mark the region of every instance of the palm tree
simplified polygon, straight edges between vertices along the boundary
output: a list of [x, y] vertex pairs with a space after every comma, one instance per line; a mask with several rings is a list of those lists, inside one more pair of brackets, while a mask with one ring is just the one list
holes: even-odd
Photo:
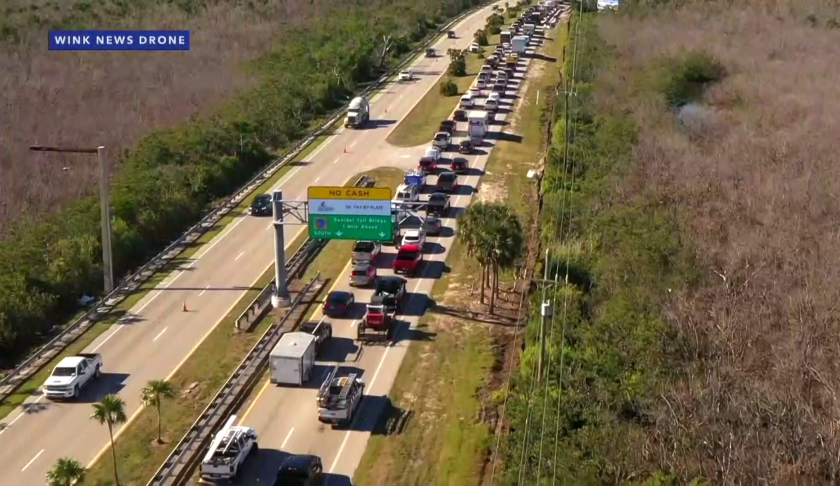
[[93, 412], [90, 417], [101, 424], [107, 425], [109, 433], [112, 453], [114, 471], [115, 483], [119, 486], [116, 453], [114, 443], [113, 430], [114, 426], [126, 422], [127, 418], [125, 412], [125, 403], [119, 396], [112, 394], [108, 394], [98, 402], [93, 404]]
[[80, 462], [74, 459], [68, 458], [60, 458], [46, 474], [47, 482], [49, 486], [69, 486], [83, 482], [87, 472]]
[[521, 255], [523, 244], [522, 228], [517, 216], [511, 208], [503, 204], [479, 202], [469, 206], [459, 219], [459, 233], [468, 254], [482, 266], [481, 303], [485, 303], [485, 287], [490, 286], [491, 290], [489, 308], [490, 314], [494, 313], [499, 286], [499, 268], [510, 268]]
[[164, 399], [170, 399], [175, 397], [176, 390], [174, 386], [171, 382], [164, 380], [150, 380], [147, 384], [141, 391], [141, 399], [145, 406], [155, 406], [157, 413], [157, 443], [162, 443], [161, 432], [161, 404]]

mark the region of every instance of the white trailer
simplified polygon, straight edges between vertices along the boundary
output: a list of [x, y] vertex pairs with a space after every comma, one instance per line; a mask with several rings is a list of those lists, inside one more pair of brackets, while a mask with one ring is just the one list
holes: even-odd
[[303, 332], [291, 332], [283, 335], [269, 356], [270, 380], [273, 384], [301, 385], [309, 380], [314, 366], [316, 353], [316, 338], [311, 334]]
[[488, 124], [489, 120], [487, 111], [477, 111], [470, 111], [468, 115], [468, 131], [470, 140], [474, 146], [481, 146], [488, 128]]
[[528, 44], [529, 36], [514, 36], [511, 42], [512, 52], [517, 54], [521, 57], [525, 54]]

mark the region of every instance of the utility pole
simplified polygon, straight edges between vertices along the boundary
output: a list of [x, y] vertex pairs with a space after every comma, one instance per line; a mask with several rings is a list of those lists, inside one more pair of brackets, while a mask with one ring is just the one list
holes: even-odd
[[546, 300], [546, 288], [550, 284], [548, 280], [549, 270], [549, 250], [546, 249], [545, 263], [543, 284], [541, 310], [539, 330], [540, 350], [538, 358], [537, 383], [542, 380], [543, 372], [543, 365], [545, 357], [545, 340], [546, 336], [545, 327], [545, 323], [546, 317], [550, 317], [551, 311], [550, 301]]
[[100, 202], [101, 224], [103, 264], [104, 289], [106, 295], [110, 294], [114, 289], [113, 266], [111, 238], [112, 236], [110, 212], [109, 189], [109, 175], [105, 158], [105, 146], [99, 146], [96, 148], [75, 148], [53, 147], [34, 145], [28, 148], [33, 151], [67, 153], [96, 154], [98, 159], [100, 174]]
[[273, 308], [287, 307], [291, 304], [287, 284], [287, 274], [285, 266], [285, 244], [283, 218], [282, 189], [278, 189], [273, 192], [272, 201], [273, 216], [274, 220], [275, 239], [274, 243], [275, 251], [275, 292], [271, 299]]

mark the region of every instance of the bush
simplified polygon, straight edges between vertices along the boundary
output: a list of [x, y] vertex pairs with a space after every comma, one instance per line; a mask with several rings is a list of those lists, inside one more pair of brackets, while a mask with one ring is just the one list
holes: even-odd
[[475, 41], [477, 42], [479, 46], [487, 46], [488, 44], [488, 39], [486, 30], [482, 29], [479, 29], [479, 30], [475, 32], [474, 37]]
[[663, 63], [660, 90], [670, 105], [679, 107], [699, 98], [707, 85], [719, 81], [724, 76], [724, 70], [721, 64], [712, 56], [703, 52], [693, 51], [684, 54], [676, 58], [668, 59]]
[[458, 86], [451, 77], [447, 77], [441, 81], [439, 85], [440, 93], [444, 96], [450, 97], [458, 94]]
[[[358, 85], [371, 81], [394, 64], [398, 56], [408, 51], [412, 42], [425, 38], [445, 16], [449, 18], [479, 2], [473, 0], [451, 3], [444, 0], [395, 0], [384, 6], [374, 2], [358, 2], [336, 14], [320, 16], [304, 27], [292, 29], [269, 53], [249, 64], [258, 77], [256, 85], [205, 119], [192, 120], [174, 128], [152, 132], [121, 157], [111, 185], [114, 273], [118, 281], [174, 240], [211, 208], [214, 202], [227, 197], [273, 159], [273, 150], [282, 149], [306, 133], [311, 125], [352, 96]], [[66, 204], [62, 210], [35, 223], [21, 223], [9, 230], [0, 246], [0, 365], [7, 366], [44, 338], [54, 325], [63, 321], [78, 310], [77, 298], [84, 294], [100, 295], [102, 276], [98, 198], [91, 197]], [[394, 40], [390, 50], [381, 54], [381, 40], [388, 35]], [[463, 58], [458, 73], [465, 75]]]
[[460, 55], [454, 57], [451, 61], [449, 66], [447, 70], [448, 74], [453, 77], [461, 77], [466, 76], [466, 62], [463, 53], [460, 53]]
[[501, 29], [500, 26], [494, 25], [489, 28], [489, 33], [492, 35], [498, 35], [501, 33]]

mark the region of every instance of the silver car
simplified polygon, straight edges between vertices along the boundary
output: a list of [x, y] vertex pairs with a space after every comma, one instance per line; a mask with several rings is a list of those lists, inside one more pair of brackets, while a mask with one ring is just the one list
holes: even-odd
[[368, 262], [360, 262], [355, 264], [349, 278], [349, 284], [352, 286], [358, 286], [362, 287], [370, 285], [375, 282], [377, 275], [376, 267]]

